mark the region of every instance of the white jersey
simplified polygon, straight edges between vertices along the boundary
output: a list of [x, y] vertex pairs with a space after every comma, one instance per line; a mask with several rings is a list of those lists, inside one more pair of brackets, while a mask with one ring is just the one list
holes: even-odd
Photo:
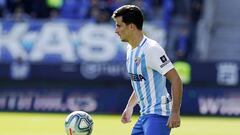
[[171, 111], [171, 103], [172, 105], [171, 99], [166, 88], [166, 79], [164, 75], [165, 74], [174, 67], [161, 46], [155, 41], [144, 36], [140, 44], [136, 48], [132, 49], [130, 45], [128, 45], [127, 54], [127, 59], [126, 63], [128, 72], [130, 76], [132, 86], [135, 91], [138, 101], [139, 106], [140, 104], [140, 111], [141, 115], [148, 114], [158, 114], [164, 116], [169, 116]]

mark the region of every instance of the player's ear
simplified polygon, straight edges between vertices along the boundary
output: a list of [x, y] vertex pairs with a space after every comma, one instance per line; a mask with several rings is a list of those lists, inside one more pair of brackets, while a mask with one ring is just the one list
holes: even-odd
[[130, 29], [134, 29], [136, 26], [132, 23], [129, 24]]

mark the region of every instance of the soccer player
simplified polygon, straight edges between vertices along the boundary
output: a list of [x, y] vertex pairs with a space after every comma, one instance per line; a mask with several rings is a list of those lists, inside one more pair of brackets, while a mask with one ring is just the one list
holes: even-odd
[[[143, 23], [143, 15], [139, 7], [132, 5], [124, 5], [114, 11], [112, 17], [115, 22], [116, 27], [115, 32], [120, 38], [124, 42], [128, 42], [127, 57], [126, 63], [128, 72], [130, 76], [133, 89], [134, 89], [129, 99], [125, 109], [122, 114], [122, 118], [121, 119], [122, 123], [126, 123], [131, 122], [131, 118], [133, 111], [134, 106], [139, 103], [140, 109], [140, 116], [133, 129], [131, 135], [169, 135], [171, 128], [175, 128], [180, 126], [180, 110], [182, 95], [182, 83], [180, 78], [171, 62], [162, 47], [155, 41], [145, 36], [142, 31]], [[170, 81], [171, 85], [171, 90], [172, 96], [170, 97], [166, 88], [166, 78]]]

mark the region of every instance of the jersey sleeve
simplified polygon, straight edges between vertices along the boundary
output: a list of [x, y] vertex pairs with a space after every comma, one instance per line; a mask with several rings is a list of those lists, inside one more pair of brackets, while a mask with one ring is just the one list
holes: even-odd
[[153, 45], [155, 46], [152, 46], [146, 49], [145, 55], [146, 57], [147, 66], [157, 71], [161, 74], [164, 75], [173, 68], [174, 68], [174, 67], [170, 60], [163, 49], [163, 48], [158, 45]]

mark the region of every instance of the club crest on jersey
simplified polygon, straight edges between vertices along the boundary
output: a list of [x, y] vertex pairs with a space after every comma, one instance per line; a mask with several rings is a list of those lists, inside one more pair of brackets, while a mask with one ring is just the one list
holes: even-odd
[[137, 66], [138, 65], [141, 63], [141, 58], [139, 57], [135, 57], [134, 62], [134, 64], [135, 62]]

